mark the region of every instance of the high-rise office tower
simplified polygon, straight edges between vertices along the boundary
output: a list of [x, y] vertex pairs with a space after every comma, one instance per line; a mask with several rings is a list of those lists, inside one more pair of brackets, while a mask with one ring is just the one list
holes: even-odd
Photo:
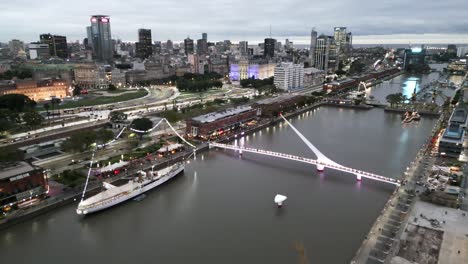
[[171, 40], [167, 40], [166, 45], [166, 49], [168, 53], [172, 53], [173, 49], [173, 42]]
[[315, 50], [315, 67], [319, 69], [323, 70], [327, 72], [334, 72], [338, 64], [337, 51], [337, 46], [333, 37], [329, 36], [321, 35], [317, 39]]
[[345, 27], [335, 27], [334, 30], [334, 37], [337, 48], [337, 51], [339, 58], [343, 58], [342, 59], [346, 57], [349, 51], [349, 46], [348, 39], [349, 37], [347, 33], [347, 28]]
[[204, 39], [207, 43], [207, 33], [202, 33], [202, 39]]
[[311, 37], [310, 48], [309, 52], [310, 66], [314, 67], [315, 65], [315, 54], [317, 39], [317, 33], [313, 28], [311, 32]]
[[142, 58], [140, 59], [145, 59], [151, 56], [153, 52], [152, 42], [151, 29], [140, 29], [139, 28], [138, 33], [139, 42], [136, 43], [136, 49], [137, 57]]
[[156, 54], [160, 54], [162, 49], [162, 45], [161, 41], [155, 41], [153, 47], [153, 52]]
[[239, 44], [239, 48], [241, 55], [245, 56], [248, 55], [248, 42], [246, 41], [240, 41]]
[[208, 52], [208, 47], [206, 39], [202, 39], [204, 38], [197, 40], [197, 54], [200, 55], [206, 55]]
[[272, 58], [274, 57], [274, 53], [276, 44], [276, 39], [269, 38], [265, 38], [264, 43], [264, 57], [267, 58]]
[[195, 53], [194, 52], [194, 41], [188, 37], [184, 40], [184, 45], [185, 53], [186, 55], [191, 54]]
[[110, 25], [110, 20], [109, 16], [101, 15], [95, 15], [90, 18], [91, 26], [91, 42], [93, 46], [93, 54], [96, 59], [100, 61], [106, 62], [112, 61], [113, 57], [113, 50]]
[[65, 36], [61, 36], [48, 34], [41, 34], [40, 37], [40, 42], [43, 44], [47, 44], [49, 45], [50, 55], [53, 56], [65, 59], [68, 58], [68, 51], [67, 40]]

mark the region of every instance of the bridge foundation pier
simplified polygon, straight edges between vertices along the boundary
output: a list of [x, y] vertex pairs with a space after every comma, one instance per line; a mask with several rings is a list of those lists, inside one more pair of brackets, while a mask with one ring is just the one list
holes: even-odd
[[356, 177], [357, 181], [362, 181], [362, 179], [361, 175], [357, 174], [356, 173]]
[[325, 167], [324, 165], [316, 165], [317, 169], [317, 171], [322, 172], [324, 171]]

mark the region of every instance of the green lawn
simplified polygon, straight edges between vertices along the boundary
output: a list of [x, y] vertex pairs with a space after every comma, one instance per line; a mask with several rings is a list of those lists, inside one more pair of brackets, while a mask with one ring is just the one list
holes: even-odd
[[60, 105], [59, 107], [60, 109], [73, 108], [87, 106], [92, 106], [104, 104], [108, 104], [126, 101], [143, 97], [147, 95], [148, 93], [147, 91], [142, 89], [132, 93], [128, 93], [117, 96], [106, 96], [86, 98], [83, 99], [78, 101], [74, 101], [66, 102]]

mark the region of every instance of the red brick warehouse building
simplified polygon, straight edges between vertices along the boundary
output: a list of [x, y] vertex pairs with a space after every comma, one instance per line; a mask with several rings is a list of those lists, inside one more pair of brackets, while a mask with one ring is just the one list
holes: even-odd
[[186, 133], [188, 137], [207, 139], [212, 138], [224, 133], [235, 129], [244, 123], [248, 122], [257, 118], [257, 109], [252, 108], [251, 106], [239, 106], [241, 107], [227, 109], [223, 111], [211, 113], [192, 118], [193, 119], [186, 120]]

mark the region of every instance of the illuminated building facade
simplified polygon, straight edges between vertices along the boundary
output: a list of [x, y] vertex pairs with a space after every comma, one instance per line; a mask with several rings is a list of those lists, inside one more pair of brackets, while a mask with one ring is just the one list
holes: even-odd
[[46, 176], [43, 169], [31, 166], [31, 165], [25, 162], [2, 162], [0, 165], [0, 205], [3, 210], [14, 205], [18, 205], [19, 207], [30, 204], [42, 197], [48, 193], [48, 185]]
[[33, 81], [10, 81], [6, 84], [0, 85], [0, 95], [13, 94], [22, 94], [26, 96], [35, 101], [48, 100], [55, 97], [58, 98], [63, 98], [69, 95], [69, 86], [67, 82], [63, 80], [57, 80], [47, 79], [49, 80]]
[[230, 77], [231, 81], [238, 81], [251, 78], [254, 79], [266, 79], [274, 76], [276, 64], [263, 61], [256, 62], [254, 61], [250, 62], [246, 59], [242, 59], [236, 64], [230, 64]]

